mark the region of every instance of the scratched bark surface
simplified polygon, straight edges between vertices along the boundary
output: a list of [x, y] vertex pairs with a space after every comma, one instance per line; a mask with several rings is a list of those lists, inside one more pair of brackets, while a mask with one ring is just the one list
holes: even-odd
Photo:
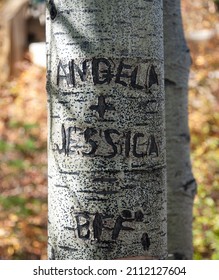
[[164, 110], [162, 1], [158, 0], [121, 1], [91, 0], [78, 1], [74, 0], [58, 1], [48, 0], [47, 5], [47, 55], [48, 75], [47, 84], [49, 113], [49, 259], [112, 259], [130, 256], [148, 256], [158, 258], [166, 258], [166, 209], [165, 164]]

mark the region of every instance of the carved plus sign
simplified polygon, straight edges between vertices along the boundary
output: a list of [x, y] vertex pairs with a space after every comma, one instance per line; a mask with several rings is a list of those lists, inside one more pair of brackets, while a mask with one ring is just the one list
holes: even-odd
[[98, 99], [98, 104], [96, 105], [91, 105], [90, 108], [92, 110], [94, 110], [98, 112], [99, 116], [99, 117], [103, 119], [105, 114], [106, 110], [115, 110], [115, 108], [110, 104], [106, 104], [105, 99], [105, 97], [103, 96], [99, 96]]

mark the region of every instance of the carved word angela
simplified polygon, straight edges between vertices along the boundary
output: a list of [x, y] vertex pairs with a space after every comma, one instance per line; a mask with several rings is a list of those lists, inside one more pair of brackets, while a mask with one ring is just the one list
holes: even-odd
[[[149, 89], [154, 85], [158, 85], [158, 76], [156, 72], [156, 68], [153, 64], [139, 63], [136, 62], [134, 66], [132, 60], [132, 65], [125, 61], [125, 59], [114, 59], [114, 60], [107, 58], [93, 58], [91, 59], [85, 59], [82, 61], [77, 62], [73, 59], [66, 63], [60, 60], [58, 64], [57, 71], [57, 85], [60, 86], [64, 83], [69, 87], [75, 87], [85, 82], [89, 82], [95, 85], [109, 84], [114, 82], [115, 84], [119, 84], [125, 87], [129, 87], [131, 89], [136, 89], [140, 90]], [[139, 77], [142, 77], [140, 85], [139, 81]]]
[[[117, 155], [123, 154], [123, 156], [128, 157], [132, 154], [135, 158], [141, 158], [147, 156], [158, 156], [159, 152], [158, 145], [154, 135], [146, 136], [144, 133], [138, 132], [133, 133], [129, 131], [121, 133], [115, 129], [107, 129], [103, 131], [101, 129], [91, 128], [87, 128], [83, 131], [77, 127], [71, 127], [65, 128], [64, 123], [61, 128], [62, 141], [61, 145], [55, 144], [56, 149], [60, 154], [63, 153], [67, 156], [74, 153], [75, 151], [79, 154], [85, 156], [101, 156], [107, 159], [113, 158]], [[105, 150], [107, 154], [99, 154], [99, 148], [103, 145], [108, 147]], [[79, 143], [84, 143], [83, 145], [79, 145]]]

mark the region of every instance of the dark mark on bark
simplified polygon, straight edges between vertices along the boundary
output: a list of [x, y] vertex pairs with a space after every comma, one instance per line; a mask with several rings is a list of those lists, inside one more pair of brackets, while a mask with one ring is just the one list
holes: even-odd
[[97, 134], [97, 130], [93, 128], [87, 128], [84, 132], [84, 138], [86, 143], [90, 144], [91, 148], [92, 149], [88, 152], [82, 152], [83, 155], [91, 155], [95, 154], [96, 151], [98, 146], [97, 147], [97, 143], [94, 140], [90, 139], [90, 138], [96, 134]]
[[132, 170], [124, 170], [124, 173], [131, 173], [135, 174], [133, 173], [139, 174], [146, 173], [162, 169], [166, 168], [166, 164], [161, 165], [157, 165], [147, 166], [144, 170], [134, 169], [135, 168], [142, 167], [146, 166], [146, 164], [138, 165], [132, 164], [131, 167], [132, 165]]
[[157, 194], [162, 194], [163, 192], [164, 191], [160, 190], [155, 193]]
[[59, 147], [56, 143], [55, 145], [59, 153], [60, 154], [64, 152], [66, 156], [66, 146], [67, 140], [66, 131], [64, 125], [62, 124], [61, 132], [62, 138], [62, 146], [60, 149]]
[[100, 201], [104, 202], [108, 201], [108, 198], [103, 199], [105, 198], [93, 198], [95, 197], [92, 198], [88, 197], [90, 198], [85, 198], [89, 201]]
[[84, 190], [82, 191], [78, 191], [76, 192], [83, 193], [92, 193], [100, 195], [106, 195], [111, 194], [109, 195], [119, 193], [119, 191], [104, 190], [100, 191], [90, 190]]
[[147, 233], [143, 233], [141, 239], [141, 243], [143, 247], [143, 248], [145, 251], [149, 249], [150, 245], [150, 241], [149, 237]]
[[86, 102], [86, 100], [82, 98], [80, 99], [75, 99], [74, 102], [78, 102], [81, 103]]
[[112, 136], [111, 138], [111, 134], [115, 134], [120, 135], [120, 134], [117, 130], [113, 129], [108, 129], [104, 131], [105, 138], [107, 143], [110, 145], [111, 145], [111, 146], [113, 150], [113, 152], [106, 156], [104, 156], [104, 157], [109, 159], [114, 157], [117, 153], [117, 147], [113, 141]]
[[104, 119], [100, 119], [99, 121], [105, 123], [103, 122], [107, 123], [111, 123], [116, 121], [112, 119], [106, 119], [108, 120]]
[[66, 32], [55, 32], [54, 34], [55, 36], [58, 35], [66, 35]]
[[97, 212], [95, 215], [95, 217], [93, 222], [94, 238], [94, 239], [98, 239], [96, 240], [100, 241], [101, 233], [102, 235], [103, 222], [102, 215]]
[[127, 219], [131, 219], [132, 218], [132, 214], [130, 210], [123, 210], [122, 213], [123, 218]]
[[125, 156], [128, 157], [129, 157], [129, 155], [131, 147], [131, 141], [130, 143], [131, 139], [131, 131], [128, 131], [125, 136]]
[[117, 180], [117, 178], [102, 177], [98, 177], [100, 178], [95, 178], [93, 179], [93, 183], [100, 183], [98, 182], [103, 183], [108, 183], [112, 184], [116, 182]]
[[151, 135], [148, 141], [148, 153], [147, 153], [149, 156], [154, 155], [158, 156], [158, 146], [155, 139], [154, 135]]
[[121, 190], [128, 189], [135, 189], [136, 187], [136, 185], [126, 185], [120, 189], [123, 189]]
[[[132, 164], [134, 163], [131, 164], [132, 170], [131, 171], [127, 171], [128, 172], [135, 172], [134, 168], [139, 168], [147, 166], [147, 164]], [[126, 172], [126, 171], [125, 171], [125, 172]]]
[[67, 101], [58, 101], [58, 103], [63, 105], [68, 104], [70, 103]]
[[56, 259], [55, 256], [55, 250], [52, 245], [48, 243], [49, 247], [50, 245], [51, 251], [51, 257], [50, 255], [49, 260], [55, 260]]
[[75, 172], [65, 171], [61, 171], [58, 173], [63, 174], [70, 175], [74, 175], [79, 176], [80, 174], [80, 172]]
[[[77, 227], [78, 235], [79, 238], [87, 240], [87, 238], [88, 240], [90, 236], [90, 232], [89, 225], [90, 227], [89, 215], [85, 213], [81, 214], [80, 214], [76, 216]], [[82, 223], [81, 221], [85, 220], [87, 222]]]
[[77, 228], [69, 227], [64, 227], [64, 229], [72, 231], [75, 231], [76, 229]]
[[[106, 83], [109, 84], [112, 79], [113, 76], [111, 72], [111, 65], [109, 60], [105, 58], [94, 58], [93, 61], [92, 65], [92, 69], [93, 79], [94, 85], [98, 84], [102, 84]], [[102, 68], [104, 67], [105, 69]]]
[[51, 251], [51, 260], [55, 260], [56, 259], [55, 256], [55, 250], [52, 246]]
[[67, 118], [66, 121], [77, 121], [77, 119], [75, 118]]
[[186, 192], [189, 188], [192, 188], [190, 187], [194, 188], [193, 184], [197, 185], [196, 184], [196, 180], [194, 178], [184, 184], [182, 187]]
[[[59, 93], [64, 96], [71, 95], [77, 95], [81, 93], [79, 92], [66, 91], [63, 91]], [[68, 101], [67, 103], [69, 103]]]
[[60, 185], [56, 184], [55, 187], [62, 188], [70, 189], [69, 188], [69, 187], [65, 185]]
[[176, 83], [173, 81], [169, 79], [165, 79], [165, 86], [176, 86]]
[[142, 133], [136, 133], [133, 138], [133, 155], [138, 158], [144, 157], [145, 154], [142, 152], [143, 153], [138, 153], [137, 150], [137, 144], [138, 138], [144, 137], [144, 134]]
[[54, 0], [49, 0], [49, 10], [51, 19], [54, 20], [56, 17], [58, 13], [54, 3]]
[[115, 110], [115, 108], [110, 104], [106, 104], [105, 99], [105, 97], [103, 96], [99, 96], [98, 99], [98, 103], [99, 104], [90, 106], [90, 109], [93, 110], [97, 111], [99, 115], [100, 118], [103, 119], [104, 119], [104, 117], [106, 110], [110, 111], [111, 110]]
[[135, 220], [138, 222], [142, 222], [144, 217], [144, 215], [141, 210], [139, 210], [135, 212]]
[[183, 133], [179, 135], [179, 136], [183, 138], [188, 142], [190, 142], [190, 134], [188, 133]]
[[156, 85], [160, 84], [158, 82], [158, 78], [157, 74], [155, 70], [155, 68], [152, 64], [149, 71], [149, 78], [148, 85], [149, 89], [152, 85], [156, 84]]
[[112, 239], [115, 240], [117, 239], [121, 230], [133, 231], [134, 229], [130, 227], [123, 226], [123, 222], [130, 221], [134, 220], [132, 219], [125, 219], [121, 216], [119, 216], [116, 220], [115, 225], [113, 229], [112, 235]]
[[59, 248], [70, 251], [78, 251], [78, 249], [68, 246], [59, 246]]

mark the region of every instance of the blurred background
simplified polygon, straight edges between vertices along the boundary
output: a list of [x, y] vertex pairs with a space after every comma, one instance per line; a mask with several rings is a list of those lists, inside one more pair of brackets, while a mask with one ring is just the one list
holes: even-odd
[[[47, 129], [47, 115], [45, 82], [46, 76], [45, 63], [46, 59], [45, 50], [45, 0], [0, 0], [0, 259], [47, 259], [47, 253]], [[185, 33], [191, 52], [193, 62], [190, 74], [189, 89], [189, 122], [191, 133], [191, 142], [193, 169], [198, 185], [198, 193], [195, 199], [193, 232], [194, 236], [194, 259], [219, 259], [219, 0], [182, 0], [182, 11], [184, 23]]]

